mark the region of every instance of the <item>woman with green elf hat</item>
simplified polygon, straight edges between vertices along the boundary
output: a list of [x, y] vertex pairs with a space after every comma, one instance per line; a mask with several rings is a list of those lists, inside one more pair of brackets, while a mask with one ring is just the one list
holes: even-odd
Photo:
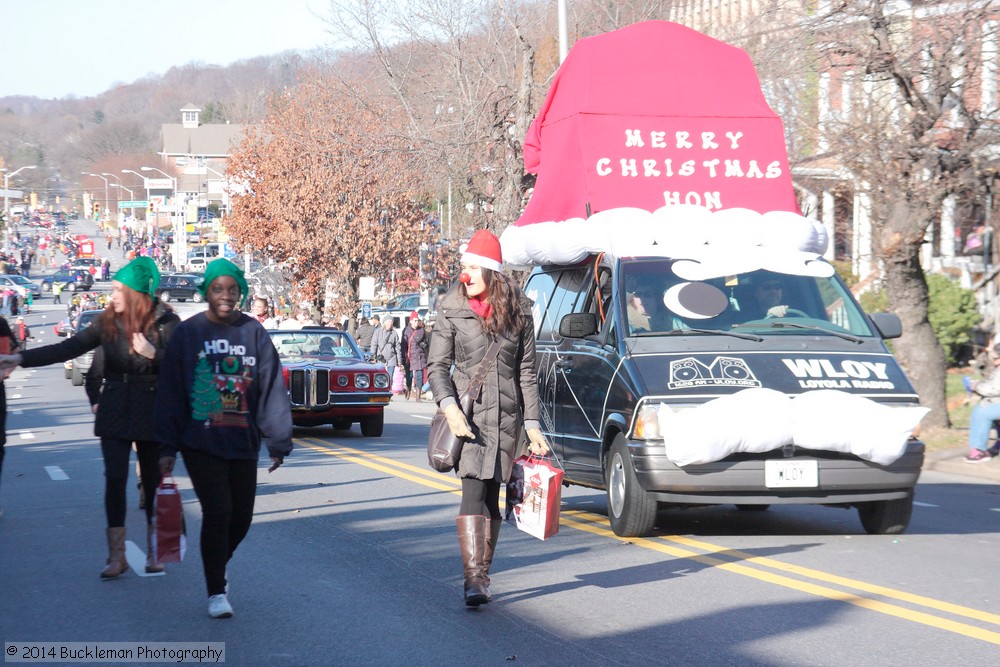
[[207, 265], [200, 288], [209, 308], [178, 325], [167, 349], [156, 402], [156, 430], [161, 442], [161, 473], [171, 474], [179, 451], [203, 511], [200, 544], [208, 602], [208, 614], [213, 618], [230, 618], [234, 612], [228, 598], [227, 566], [252, 524], [257, 481], [257, 462], [261, 445], [264, 441], [272, 463], [269, 473], [278, 468], [292, 449], [291, 404], [282, 376], [279, 355], [262, 324], [239, 310], [249, 293], [243, 272], [229, 260], [220, 257]]
[[36, 367], [66, 361], [101, 346], [87, 377], [87, 392], [95, 417], [95, 435], [100, 437], [105, 469], [105, 507], [107, 522], [108, 560], [100, 575], [104, 579], [116, 579], [129, 568], [125, 558], [125, 533], [126, 497], [130, 452], [135, 443], [139, 463], [147, 525], [147, 573], [163, 572], [163, 565], [155, 561], [152, 548], [152, 523], [155, 493], [160, 481], [158, 462], [159, 447], [153, 426], [153, 412], [158, 379], [166, 345], [179, 318], [171, 309], [153, 297], [161, 276], [155, 264], [149, 257], [138, 257], [115, 273], [112, 279], [111, 302], [94, 324], [59, 343], [27, 350], [19, 354], [0, 356], [0, 371], [17, 366]]

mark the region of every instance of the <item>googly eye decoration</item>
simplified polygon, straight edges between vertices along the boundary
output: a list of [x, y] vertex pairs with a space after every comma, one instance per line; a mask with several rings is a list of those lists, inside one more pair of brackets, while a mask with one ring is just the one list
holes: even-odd
[[700, 320], [713, 318], [725, 311], [729, 302], [725, 293], [715, 286], [699, 282], [685, 282], [670, 287], [665, 293], [663, 299], [664, 304], [670, 311], [683, 318], [691, 320]]

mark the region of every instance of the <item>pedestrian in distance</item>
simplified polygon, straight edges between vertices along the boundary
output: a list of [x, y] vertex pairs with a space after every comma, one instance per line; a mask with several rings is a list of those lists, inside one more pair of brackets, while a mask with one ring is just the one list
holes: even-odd
[[360, 348], [365, 351], [369, 350], [371, 345], [371, 341], [374, 331], [374, 327], [367, 318], [362, 317], [357, 328], [356, 335], [356, 339]]
[[257, 464], [262, 438], [266, 443], [272, 463], [269, 472], [275, 471], [292, 449], [291, 405], [282, 377], [279, 356], [262, 324], [239, 310], [249, 291], [242, 271], [230, 261], [220, 257], [207, 265], [200, 289], [209, 308], [178, 325], [166, 351], [154, 416], [161, 442], [160, 468], [164, 476], [172, 474], [178, 451], [183, 455], [185, 466], [202, 509], [200, 548], [208, 597], [208, 614], [213, 618], [228, 618], [234, 614], [227, 593], [227, 565], [252, 524], [257, 480]]
[[61, 295], [64, 285], [64, 283], [56, 281], [53, 281], [51, 287], [52, 292], [53, 296], [53, 304], [61, 304]]
[[[485, 229], [474, 234], [462, 256], [460, 281], [441, 299], [428, 354], [428, 369], [433, 396], [445, 414], [452, 434], [465, 439], [456, 472], [462, 483], [462, 501], [456, 522], [464, 572], [464, 604], [475, 607], [490, 602], [492, 597], [489, 576], [502, 521], [499, 506], [500, 489], [510, 478], [522, 434], [526, 433], [531, 452], [542, 456], [550, 450], [541, 429], [539, 400], [536, 382], [535, 340], [530, 301], [508, 276], [501, 273], [502, 257], [499, 239]], [[499, 351], [484, 380], [479, 400], [474, 403], [471, 416], [467, 418], [458, 402], [495, 341], [500, 343]]]
[[[5, 381], [14, 367], [4, 369], [0, 369], [0, 477], [2, 475], [4, 456], [4, 447], [6, 443], [6, 404]], [[19, 344], [6, 319], [0, 316], [0, 353], [9, 354], [16, 353], [19, 348]], [[3, 513], [2, 506], [0, 506], [0, 518]]]
[[987, 364], [986, 376], [983, 380], [969, 383], [969, 391], [981, 397], [980, 402], [974, 407], [970, 416], [969, 431], [970, 453], [962, 460], [967, 463], [980, 463], [987, 462], [1000, 454], [1000, 441], [989, 447], [989, 436], [995, 422], [1000, 419], [1000, 342], [991, 347]]
[[147, 530], [147, 559], [145, 569], [148, 573], [163, 572], [163, 565], [155, 561], [152, 550], [154, 505], [154, 495], [160, 482], [158, 463], [159, 450], [152, 419], [158, 376], [161, 371], [165, 347], [179, 318], [169, 307], [158, 302], [153, 295], [160, 279], [159, 271], [150, 259], [136, 259], [113, 276], [111, 302], [93, 324], [64, 341], [0, 357], [0, 371], [17, 366], [36, 367], [69, 360], [100, 347], [103, 363], [100, 368], [90, 368], [87, 379], [87, 392], [95, 418], [94, 433], [100, 438], [105, 472], [104, 500], [107, 523], [106, 535], [109, 554], [105, 568], [100, 573], [101, 579], [116, 579], [128, 569], [125, 553], [126, 492], [130, 453], [135, 442], [145, 503]]
[[394, 374], [395, 370], [399, 366], [401, 357], [401, 349], [400, 338], [393, 326], [393, 317], [386, 316], [381, 327], [374, 332], [371, 345], [370, 352], [376, 362], [384, 363], [387, 369], [390, 381], [390, 387], [396, 384]]
[[30, 329], [24, 321], [23, 316], [17, 316], [15, 323], [15, 336], [18, 340], [19, 346], [22, 351], [27, 349], [28, 343], [31, 339], [31, 334]]
[[412, 374], [410, 396], [419, 403], [422, 399], [422, 389], [425, 379], [427, 363], [427, 354], [429, 339], [423, 324], [415, 312], [411, 315], [410, 324], [412, 331], [407, 341], [408, 351], [407, 356], [409, 363], [410, 373]]

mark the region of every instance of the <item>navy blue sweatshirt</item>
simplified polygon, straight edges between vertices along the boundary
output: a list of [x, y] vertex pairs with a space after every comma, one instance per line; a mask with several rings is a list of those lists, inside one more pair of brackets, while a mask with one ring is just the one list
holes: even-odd
[[155, 420], [157, 436], [161, 443], [161, 456], [175, 456], [178, 450], [189, 449], [198, 450], [225, 459], [257, 459], [262, 437], [271, 456], [287, 456], [292, 450], [292, 425], [290, 400], [283, 381], [278, 354], [264, 328], [256, 321], [242, 313], [233, 324], [214, 324], [205, 313], [200, 313], [177, 325], [169, 341], [161, 367], [156, 401]]

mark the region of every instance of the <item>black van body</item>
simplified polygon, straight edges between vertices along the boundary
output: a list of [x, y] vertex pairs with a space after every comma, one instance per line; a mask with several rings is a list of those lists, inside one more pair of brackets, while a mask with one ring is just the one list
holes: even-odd
[[[839, 277], [820, 278], [761, 270], [699, 282], [717, 314], [689, 313], [678, 304], [649, 330], [635, 324], [631, 308], [639, 283], [653, 283], [656, 299], [667, 299], [671, 286], [691, 285], [672, 273], [673, 261], [667, 258], [617, 258], [601, 254], [574, 265], [535, 267], [523, 288], [533, 301], [537, 340], [538, 378], [544, 430], [565, 469], [565, 483], [606, 489], [611, 527], [620, 536], [641, 536], [653, 530], [659, 503], [680, 505], [735, 504], [742, 509], [763, 509], [772, 504], [822, 504], [856, 508], [868, 533], [901, 533], [908, 527], [914, 490], [924, 457], [924, 444], [910, 436], [902, 457], [888, 465], [879, 465], [842, 451], [805, 450], [791, 444], [763, 454], [736, 453], [715, 462], [678, 466], [668, 458], [663, 438], [644, 420], [661, 402], [681, 410], [752, 387], [770, 388], [792, 397], [816, 389], [837, 389], [890, 406], [917, 406], [918, 396], [882, 340], [901, 335], [898, 317], [889, 314], [865, 315]], [[754, 288], [769, 280], [781, 281], [792, 307], [780, 316], [753, 314]], [[773, 470], [785, 470], [794, 478], [799, 467], [811, 472], [811, 485], [798, 486], [795, 479], [774, 483]]]

